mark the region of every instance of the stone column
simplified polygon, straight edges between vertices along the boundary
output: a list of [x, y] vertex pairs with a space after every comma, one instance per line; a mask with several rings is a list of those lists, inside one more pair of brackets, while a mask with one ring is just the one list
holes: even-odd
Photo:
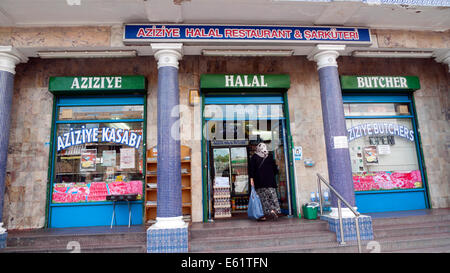
[[3, 217], [4, 197], [6, 172], [10, 125], [11, 117], [11, 111], [13, 92], [13, 88], [15, 71], [15, 67], [18, 63], [27, 61], [27, 58], [25, 57], [16, 50], [10, 46], [0, 46], [0, 248], [5, 247], [6, 245], [6, 238], [7, 234], [2, 227]]
[[177, 109], [179, 102], [178, 62], [182, 57], [182, 44], [177, 43], [175, 44], [151, 44], [154, 54], [158, 64], [158, 82], [157, 109], [158, 113], [157, 124], [157, 149], [158, 153], [157, 158], [157, 214], [156, 223], [150, 227], [147, 232], [147, 252], [187, 252], [187, 225], [182, 219], [181, 171], [179, 113]]
[[[352, 177], [351, 161], [348, 146], [347, 134], [340, 83], [336, 60], [339, 55], [339, 51], [345, 50], [345, 45], [317, 45], [314, 51], [307, 58], [316, 62], [319, 75], [323, 120], [325, 139], [328, 166], [329, 182], [349, 204], [353, 207], [355, 206], [355, 198]], [[337, 199], [334, 194], [331, 194], [332, 215], [337, 213]], [[342, 205], [344, 216], [348, 214], [349, 210]]]
[[[322, 111], [329, 177], [329, 182], [344, 199], [356, 210], [355, 203], [355, 197], [353, 185], [351, 163], [349, 150], [341, 89], [336, 59], [339, 55], [339, 51], [345, 50], [345, 45], [318, 45], [307, 58], [316, 62], [319, 75], [321, 98]], [[331, 192], [331, 206], [332, 211], [329, 215], [321, 216], [321, 219], [328, 221], [330, 230], [336, 233], [337, 241], [341, 243], [357, 240], [356, 231], [356, 226], [353, 213], [342, 203], [343, 230], [342, 234], [344, 241], [342, 241], [337, 206], [337, 197]], [[364, 216], [359, 217], [359, 228], [361, 240], [373, 240], [373, 234], [372, 221], [371, 216]]]

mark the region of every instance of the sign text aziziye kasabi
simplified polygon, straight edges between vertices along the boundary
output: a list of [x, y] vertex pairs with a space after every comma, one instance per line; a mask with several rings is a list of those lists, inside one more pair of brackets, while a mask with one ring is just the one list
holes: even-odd
[[362, 28], [340, 27], [304, 27], [282, 26], [243, 26], [221, 25], [139, 25], [132, 24], [125, 25], [124, 36], [124, 42], [130, 42], [167, 41], [178, 41], [182, 42], [191, 41], [236, 41], [291, 42], [344, 42], [362, 44], [371, 44], [370, 33], [369, 29]]
[[[123, 144], [138, 149], [141, 143], [142, 139], [142, 135], [132, 132], [126, 129], [105, 127], [101, 128], [96, 127], [92, 128], [86, 128], [83, 125], [82, 128], [77, 130], [71, 130], [57, 137], [57, 150], [58, 152], [62, 150], [75, 145], [79, 145], [87, 143], [108, 142]], [[101, 133], [101, 137], [99, 139], [99, 133]]]

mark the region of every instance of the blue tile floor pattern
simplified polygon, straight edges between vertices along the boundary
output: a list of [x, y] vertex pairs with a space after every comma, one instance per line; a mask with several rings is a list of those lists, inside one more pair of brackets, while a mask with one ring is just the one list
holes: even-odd
[[0, 234], [0, 249], [5, 248], [6, 248], [7, 239], [7, 235], [8, 233], [6, 232], [2, 234]]
[[[361, 240], [373, 240], [374, 236], [373, 237], [372, 218], [366, 215], [361, 215], [359, 218], [359, 226], [360, 236]], [[344, 241], [356, 241], [357, 239], [356, 227], [355, 222], [355, 218], [343, 218], [343, 227]], [[337, 241], [339, 242], [341, 241], [341, 237], [339, 219], [334, 218], [326, 216], [321, 216], [320, 219], [328, 222], [329, 226], [329, 230], [336, 233]]]
[[188, 252], [188, 227], [184, 228], [160, 229], [147, 229], [147, 253], [179, 253]]

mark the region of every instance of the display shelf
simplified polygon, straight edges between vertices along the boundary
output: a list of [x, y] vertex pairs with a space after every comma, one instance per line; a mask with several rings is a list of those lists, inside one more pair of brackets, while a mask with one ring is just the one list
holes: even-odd
[[230, 201], [231, 195], [229, 186], [215, 186], [213, 187], [214, 193], [213, 192], [214, 205], [213, 203], [214, 209], [214, 218], [226, 218], [231, 217], [231, 206]]
[[[145, 207], [144, 222], [148, 225], [155, 223], [156, 219], [157, 203], [156, 205], [157, 197], [157, 172], [157, 155], [156, 146], [147, 150], [146, 159], [146, 203]], [[191, 149], [187, 146], [181, 145], [180, 149], [181, 159], [181, 164], [182, 174], [181, 172], [182, 210], [183, 220], [188, 222], [191, 221], [192, 208], [191, 189]]]

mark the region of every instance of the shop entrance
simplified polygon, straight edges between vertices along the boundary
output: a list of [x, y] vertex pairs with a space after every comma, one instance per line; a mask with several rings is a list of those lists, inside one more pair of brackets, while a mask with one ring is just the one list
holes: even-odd
[[233, 103], [230, 97], [224, 98], [214, 97], [205, 99], [206, 104], [204, 110], [205, 146], [207, 173], [207, 200], [208, 220], [226, 218], [246, 218], [250, 191], [249, 162], [256, 149], [256, 145], [262, 142], [266, 144], [270, 156], [274, 158], [279, 171], [275, 178], [277, 183], [277, 193], [282, 213], [286, 215], [292, 215], [290, 178], [289, 173], [289, 160], [286, 124], [284, 112], [283, 96], [265, 97], [248, 96], [243, 100], [241, 96], [239, 100], [242, 104]]

